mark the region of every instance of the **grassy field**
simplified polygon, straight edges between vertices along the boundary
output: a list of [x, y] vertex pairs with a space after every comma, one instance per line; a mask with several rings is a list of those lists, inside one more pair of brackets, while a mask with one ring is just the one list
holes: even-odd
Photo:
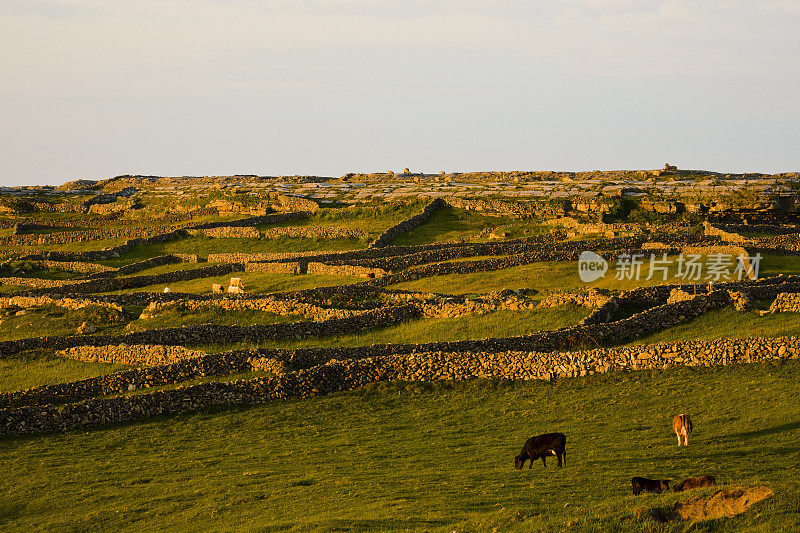
[[[504, 289], [534, 288], [540, 291], [577, 289], [590, 287], [611, 289], [628, 290], [638, 287], [662, 284], [697, 283], [697, 281], [676, 277], [676, 266], [672, 264], [666, 281], [660, 271], [654, 271], [651, 279], [646, 279], [650, 274], [650, 264], [642, 265], [639, 279], [628, 279], [622, 275], [618, 276], [613, 264], [604, 277], [589, 283], [583, 282], [579, 276], [577, 261], [544, 261], [499, 270], [464, 274], [448, 274], [396, 284], [389, 287], [397, 289], [455, 294], [475, 294]], [[760, 277], [773, 276], [780, 274], [800, 274], [800, 256], [770, 256], [762, 258]], [[707, 280], [701, 279], [701, 283]]]
[[549, 228], [538, 223], [522, 219], [485, 215], [472, 211], [448, 207], [434, 212], [430, 218], [422, 225], [394, 239], [391, 245], [409, 245], [461, 240], [462, 239], [472, 242], [489, 241], [489, 235], [478, 237], [479, 232], [488, 228], [503, 227], [497, 231], [506, 233], [508, 238], [517, 238], [545, 233]]
[[50, 352], [37, 350], [0, 358], [0, 392], [6, 392], [26, 389], [41, 385], [61, 383], [107, 374], [128, 368], [127, 366], [117, 364], [80, 362], [55, 356]]
[[127, 329], [131, 331], [140, 331], [152, 329], [210, 324], [246, 326], [252, 325], [305, 321], [311, 320], [295, 315], [279, 315], [268, 312], [248, 310], [225, 311], [217, 308], [212, 308], [193, 311], [186, 309], [167, 308], [158, 312], [150, 318], [134, 320]]
[[77, 329], [83, 322], [87, 322], [97, 328], [96, 334], [118, 334], [124, 332], [124, 328], [129, 319], [124, 314], [106, 308], [92, 307], [86, 307], [76, 310], [70, 310], [52, 305], [48, 305], [25, 310], [23, 315], [18, 315], [12, 310], [5, 312], [0, 321], [0, 341], [33, 337], [75, 335]]
[[[800, 485], [793, 476], [800, 452], [800, 361], [719, 368], [691, 368], [598, 375], [552, 382], [472, 382], [428, 384], [379, 384], [329, 397], [194, 414], [87, 431], [0, 440], [0, 494], [0, 528], [7, 530], [163, 529], [198, 530], [439, 531], [687, 531], [687, 523], [663, 524], [649, 518], [650, 511], [710, 490], [679, 494], [631, 496], [631, 476], [680, 479], [700, 474], [714, 474], [723, 487], [769, 485], [776, 494], [740, 516], [694, 525], [690, 531], [796, 531], [800, 526]], [[568, 465], [559, 471], [551, 459], [547, 468], [513, 470], [513, 459], [527, 436], [557, 430], [567, 434]], [[692, 413], [696, 429], [688, 448], [678, 448], [669, 424], [673, 414], [688, 411]]]
[[[590, 313], [589, 309], [571, 305], [566, 305], [561, 307], [514, 311], [504, 310], [484, 314], [453, 318], [417, 319], [396, 325], [371, 329], [355, 334], [321, 337], [311, 337], [301, 340], [292, 340], [270, 341], [258, 344], [257, 346], [292, 349], [311, 346], [333, 347], [338, 346], [362, 346], [387, 343], [418, 343], [515, 336], [574, 325]], [[249, 344], [203, 346], [201, 349], [215, 352], [252, 346]]]
[[682, 340], [732, 338], [742, 338], [754, 336], [768, 337], [789, 336], [800, 336], [800, 315], [796, 313], [778, 313], [761, 316], [751, 311], [741, 312], [729, 307], [712, 310], [690, 321], [659, 332], [648, 335], [636, 340], [635, 344], [650, 344], [660, 342], [673, 342]]
[[321, 209], [307, 219], [260, 225], [256, 227], [262, 231], [275, 227], [298, 226], [306, 226], [341, 227], [366, 231], [373, 239], [390, 227], [422, 211], [428, 201], [421, 200], [406, 204], [390, 203], [374, 206], [353, 206], [342, 208], [329, 208]]
[[210, 294], [212, 284], [217, 283], [227, 288], [231, 277], [237, 277], [241, 278], [247, 293], [268, 293], [290, 291], [326, 286], [333, 286], [364, 281], [363, 278], [309, 274], [305, 275], [297, 275], [277, 273], [242, 272], [235, 272], [222, 276], [204, 278], [159, 284], [133, 289], [109, 292], [115, 294], [133, 292], [162, 292], [165, 287], [169, 287], [173, 292], [179, 292], [199, 294]]
[[213, 238], [201, 236], [190, 236], [159, 244], [141, 245], [121, 255], [118, 261], [133, 262], [160, 255], [175, 253], [196, 254], [205, 259], [209, 254], [218, 253], [274, 253], [297, 252], [314, 250], [323, 251], [332, 251], [358, 249], [364, 248], [369, 244], [367, 240], [352, 238], [342, 238], [330, 239], [297, 237], [293, 238], [284, 237], [271, 239], [243, 238]]
[[[622, 372], [543, 382], [477, 381], [432, 383], [383, 383], [325, 397], [221, 409], [68, 433], [2, 438], [0, 444], [0, 531], [164, 530], [213, 531], [537, 531], [800, 531], [800, 481], [796, 481], [800, 442], [800, 359], [760, 364]], [[258, 229], [308, 225], [362, 229], [370, 235], [364, 238], [219, 239], [191, 236], [156, 245], [139, 246], [103, 265], [120, 266], [162, 254], [260, 253], [362, 249], [386, 229], [422, 211], [430, 197], [406, 204], [390, 203], [321, 209], [306, 219], [261, 225]], [[517, 336], [575, 325], [591, 310], [568, 304], [561, 307], [487, 313], [456, 318], [423, 319], [341, 335], [263, 342], [257, 346], [280, 348], [358, 346], [388, 343], [418, 343]], [[142, 305], [126, 307], [123, 313], [95, 308], [70, 311], [54, 306], [0, 309], [0, 340], [73, 334], [84, 321], [97, 328], [96, 335], [205, 324], [246, 325], [294, 322], [308, 319], [263, 312], [167, 309], [141, 320]], [[647, 285], [701, 281], [677, 278], [673, 261], [666, 281], [659, 274], [650, 279], [646, 260], [637, 279], [617, 279], [614, 261], [604, 278], [588, 284], [579, 279], [577, 261], [534, 263], [496, 271], [438, 276], [392, 286], [398, 289], [472, 295], [510, 288], [537, 288], [539, 300], [550, 290], [601, 288], [626, 290]], [[631, 476], [680, 479], [705, 474], [715, 475], [722, 488], [769, 486], [776, 494], [739, 517], [693, 524], [660, 522], [668, 505], [712, 490], [635, 497], [630, 494]], [[800, 336], [800, 315], [791, 312], [765, 316], [723, 308], [634, 341], [640, 344], [695, 339]], [[550, 229], [536, 222], [446, 207], [391, 244], [409, 245], [459, 240], [488, 241], [490, 229], [508, 239], [536, 235]], [[50, 349], [0, 356], [0, 393], [69, 381], [127, 369], [124, 365], [79, 362], [58, 357]], [[280, 292], [363, 282], [357, 277], [236, 272], [229, 274], [120, 291], [210, 293], [212, 282], [226, 286], [231, 277], [242, 278], [247, 294]], [[517, 472], [512, 461], [527, 437], [552, 430], [567, 433], [567, 467], [559, 470], [553, 461]], [[759, 275], [800, 274], [800, 256], [764, 256]], [[696, 427], [688, 448], [677, 448], [669, 422], [677, 412], [691, 412]], [[6, 261], [0, 273], [61, 279], [81, 275]], [[226, 381], [264, 376], [264, 371], [222, 376], [204, 375], [189, 382], [121, 393], [135, 395], [210, 381]], [[132, 212], [144, 224], [176, 199], [161, 195], [145, 198], [148, 208]], [[46, 250], [98, 250], [128, 239], [41, 246]], [[154, 266], [131, 277], [207, 267], [207, 263]], [[190, 346], [210, 353], [250, 347], [250, 343]], [[42, 221], [77, 220], [79, 214], [42, 214]], [[199, 205], [211, 199], [187, 197], [179, 202]], [[12, 258], [25, 247], [11, 247], [1, 255]], [[631, 306], [619, 312], [618, 320], [638, 310]], [[755, 302], [756, 309], [766, 309], [770, 302]], [[20, 288], [0, 285], [0, 293]], [[244, 217], [206, 217], [210, 221]]]

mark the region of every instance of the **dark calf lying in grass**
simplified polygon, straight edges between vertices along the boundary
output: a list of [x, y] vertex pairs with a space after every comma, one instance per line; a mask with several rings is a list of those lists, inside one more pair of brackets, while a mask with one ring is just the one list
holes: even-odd
[[714, 476], [708, 475], [692, 478], [688, 478], [673, 486], [673, 491], [678, 492], [704, 487], [717, 485], [716, 484]]
[[546, 456], [557, 456], [558, 466], [562, 468], [562, 458], [564, 467], [566, 463], [566, 453], [565, 449], [566, 437], [563, 433], [550, 433], [532, 437], [527, 440], [522, 449], [519, 455], [515, 457], [515, 469], [521, 469], [526, 460], [530, 460], [530, 464], [529, 468], [532, 468], [534, 460], [541, 458], [544, 466], [546, 467]]
[[670, 490], [668, 484], [670, 480], [655, 480], [639, 477], [633, 477], [631, 481], [632, 483], [633, 494], [638, 495], [643, 492], [660, 493], [666, 490]]

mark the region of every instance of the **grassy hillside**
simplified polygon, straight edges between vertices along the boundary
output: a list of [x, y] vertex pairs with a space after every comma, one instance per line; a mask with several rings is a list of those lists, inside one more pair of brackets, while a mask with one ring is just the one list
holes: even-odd
[[[786, 470], [793, 471], [800, 460], [800, 404], [793, 399], [800, 393], [800, 361], [786, 363], [609, 374], [549, 382], [472, 382], [428, 384], [380, 384], [328, 397], [199, 414], [80, 432], [0, 440], [0, 464], [5, 475], [0, 480], [0, 527], [7, 530], [54, 529], [318, 530], [511, 531], [687, 531], [687, 524], [661, 524], [647, 517], [650, 511], [694, 494], [630, 495], [630, 477], [678, 478], [711, 473], [726, 487], [768, 485], [777, 494], [739, 517], [696, 525], [691, 531], [796, 531], [800, 526], [800, 485]], [[512, 459], [528, 436], [550, 430], [567, 433], [568, 466], [514, 470]], [[694, 416], [696, 429], [688, 448], [677, 448], [669, 423], [673, 414], [686, 411]]]

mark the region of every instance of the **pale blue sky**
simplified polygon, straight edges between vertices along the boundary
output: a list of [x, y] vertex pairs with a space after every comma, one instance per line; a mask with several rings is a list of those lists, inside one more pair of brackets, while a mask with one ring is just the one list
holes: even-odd
[[571, 0], [563, 2], [457, 0], [393, 2], [378, 0], [192, 0], [0, 0], [0, 184], [59, 184], [75, 178], [103, 178], [120, 174], [201, 175], [244, 173], [341, 175], [349, 171], [417, 170], [422, 171], [655, 168], [668, 161], [683, 168], [771, 172], [800, 170], [800, 1], [741, 1]]

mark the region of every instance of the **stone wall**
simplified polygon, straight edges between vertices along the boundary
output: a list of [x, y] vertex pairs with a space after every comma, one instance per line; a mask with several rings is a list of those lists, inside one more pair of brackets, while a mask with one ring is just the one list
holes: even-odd
[[325, 307], [295, 300], [278, 300], [268, 297], [254, 299], [228, 298], [223, 297], [200, 301], [196, 300], [179, 300], [151, 302], [143, 311], [140, 318], [145, 319], [155, 316], [165, 310], [176, 309], [182, 311], [194, 312], [211, 309], [218, 309], [226, 311], [241, 311], [248, 310], [266, 312], [284, 316], [293, 315], [320, 321], [335, 318], [344, 318], [362, 314], [363, 310], [338, 309]]
[[[0, 404], [24, 406], [0, 409], [0, 436], [69, 430], [149, 418], [157, 415], [187, 413], [215, 406], [244, 405], [294, 398], [309, 398], [357, 388], [378, 381], [432, 381], [480, 379], [548, 380], [615, 371], [660, 368], [683, 365], [692, 366], [728, 365], [800, 357], [800, 339], [796, 337], [694, 341], [567, 353], [544, 353], [514, 351], [494, 352], [426, 352], [409, 355], [390, 355], [359, 359], [341, 360], [331, 359], [319, 365], [286, 373], [279, 362], [254, 358], [242, 364], [242, 356], [236, 358], [241, 366], [273, 368], [279, 372], [274, 376], [228, 382], [214, 382], [138, 395], [131, 395], [114, 398], [97, 398], [66, 404], [60, 409], [48, 402], [56, 391], [43, 389], [0, 395]], [[79, 397], [91, 386], [100, 395], [104, 389], [104, 377], [59, 386], [63, 389], [57, 399], [63, 401], [72, 395]], [[129, 390], [137, 386], [131, 381], [122, 381], [115, 389]], [[193, 365], [206, 358], [196, 358], [183, 362]], [[125, 380], [124, 373], [118, 373], [114, 378]]]
[[34, 278], [12, 277], [0, 278], [0, 286], [4, 285], [17, 286], [36, 288], [51, 288], [60, 287], [74, 283], [76, 283], [72, 280], [57, 280]]
[[446, 202], [440, 198], [436, 198], [427, 205], [425, 207], [422, 212], [407, 219], [389, 228], [380, 235], [370, 246], [374, 248], [379, 248], [387, 246], [393, 239], [418, 227], [427, 221], [433, 213], [448, 206]]
[[[534, 202], [514, 202], [486, 199], [470, 199], [451, 196], [445, 198], [446, 203], [455, 208], [478, 211], [486, 214], [498, 216], [508, 216], [516, 218], [530, 218], [542, 214], [543, 210], [541, 204]], [[563, 208], [561, 212], [563, 215]]]
[[339, 276], [347, 276], [367, 278], [379, 278], [385, 276], [387, 273], [384, 269], [349, 265], [331, 265], [319, 262], [308, 262], [305, 270], [309, 274], [313, 274]]
[[334, 318], [317, 322], [300, 322], [245, 326], [226, 326], [209, 324], [197, 326], [157, 329], [119, 335], [74, 336], [56, 337], [40, 337], [0, 342], [0, 357], [35, 349], [47, 349], [62, 350], [79, 346], [101, 346], [123, 344], [193, 345], [212, 344], [231, 344], [239, 342], [255, 342], [286, 339], [301, 339], [312, 337], [349, 334], [374, 327], [397, 324], [420, 316], [420, 311], [414, 304], [376, 309], [344, 318]]
[[119, 345], [95, 346], [81, 346], [59, 351], [56, 355], [66, 358], [86, 362], [117, 363], [115, 364], [153, 366], [171, 363], [205, 355], [205, 352], [193, 350], [180, 346], [150, 345], [131, 345], [121, 344]]
[[244, 266], [245, 272], [283, 273], [297, 275], [301, 273], [300, 263], [296, 262], [247, 262]]
[[154, 267], [182, 262], [193, 263], [197, 263], [199, 260], [198, 256], [193, 254], [169, 254], [158, 256], [106, 271], [87, 276], [87, 279], [97, 279], [131, 274]]
[[113, 272], [117, 269], [105, 265], [76, 261], [63, 261], [41, 260], [31, 260], [29, 261], [45, 269], [52, 269], [71, 272], [84, 273], [94, 273]]
[[32, 308], [46, 306], [56, 306], [71, 310], [76, 310], [88, 307], [101, 307], [115, 310], [121, 313], [123, 309], [121, 305], [112, 302], [94, 301], [64, 297], [38, 296], [31, 297], [19, 296], [12, 296], [10, 297], [0, 297], [0, 307], [9, 307]]
[[[136, 276], [125, 278], [110, 278], [94, 279], [86, 281], [73, 281], [67, 284], [58, 285], [60, 291], [72, 293], [95, 293], [134, 289], [159, 284], [165, 284], [175, 282], [224, 275], [234, 272], [243, 270], [244, 265], [238, 264], [217, 264], [211, 266], [187, 270], [181, 270], [159, 274]], [[40, 288], [31, 290], [19, 295], [30, 296], [50, 293], [49, 288]]]
[[769, 310], [773, 313], [778, 312], [800, 312], [800, 293], [784, 293], [777, 294], [776, 300], [771, 305]]
[[783, 235], [796, 234], [800, 233], [800, 227], [791, 225], [747, 224], [733, 224], [715, 223], [714, 227], [726, 232], [735, 233], [757, 233], [777, 235]]
[[121, 227], [87, 230], [52, 233], [13, 235], [5, 237], [0, 237], [0, 245], [10, 245], [33, 246], [45, 244], [62, 244], [100, 240], [127, 238], [146, 238], [174, 231], [175, 228], [159, 226], [148, 226], [144, 227]]
[[367, 232], [356, 228], [319, 226], [292, 226], [288, 227], [270, 228], [263, 233], [264, 238], [273, 238], [288, 237], [295, 238], [299, 237], [310, 238], [333, 239], [340, 238], [351, 238], [366, 239], [371, 235]]
[[261, 238], [261, 232], [257, 229], [253, 227], [240, 227], [225, 226], [221, 227], [199, 230], [193, 230], [189, 233], [199, 233], [206, 237], [215, 238]]
[[714, 226], [707, 222], [704, 222], [704, 234], [707, 235], [720, 237], [724, 242], [734, 242], [743, 243], [748, 241], [748, 239], [737, 233], [731, 233], [719, 227]]
[[254, 216], [238, 220], [228, 221], [209, 222], [191, 225], [192, 229], [202, 230], [226, 227], [252, 227], [264, 224], [273, 224], [306, 219], [310, 216], [310, 211], [298, 211], [294, 212], [269, 214]]

